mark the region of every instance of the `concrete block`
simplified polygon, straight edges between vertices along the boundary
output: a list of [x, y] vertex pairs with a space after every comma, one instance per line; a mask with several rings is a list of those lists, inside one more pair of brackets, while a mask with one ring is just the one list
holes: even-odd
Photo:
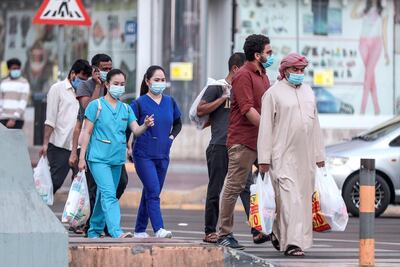
[[0, 266], [4, 266], [23, 267], [28, 266], [33, 267], [38, 266], [42, 267], [67, 266], [68, 239], [68, 235], [63, 226], [49, 208], [42, 200], [35, 190], [33, 179], [33, 175], [26, 142], [23, 132], [19, 130], [9, 130], [0, 125], [0, 210]]

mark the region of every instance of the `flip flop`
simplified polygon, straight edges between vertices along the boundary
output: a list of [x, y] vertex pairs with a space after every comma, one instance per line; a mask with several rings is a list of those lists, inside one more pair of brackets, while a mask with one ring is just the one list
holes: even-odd
[[213, 232], [215, 233], [212, 233], [206, 234], [204, 238], [203, 237], [203, 242], [212, 243], [217, 243], [218, 238], [219, 238], [217, 233]]
[[279, 241], [273, 232], [270, 235], [270, 239], [273, 246], [277, 251], [280, 251], [280, 245]]
[[260, 244], [265, 243], [265, 242], [270, 240], [270, 237], [269, 236], [262, 233], [260, 233], [254, 236], [253, 237], [253, 243], [258, 244]]
[[296, 246], [291, 245], [289, 246], [288, 247], [284, 253], [285, 256], [299, 257], [303, 257], [305, 256], [304, 251], [300, 248]]

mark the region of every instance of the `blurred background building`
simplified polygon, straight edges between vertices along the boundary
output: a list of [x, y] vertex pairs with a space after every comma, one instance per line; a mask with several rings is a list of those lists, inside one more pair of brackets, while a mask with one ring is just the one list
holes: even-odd
[[[332, 142], [350, 134], [350, 130], [367, 128], [400, 112], [400, 2], [393, 0], [186, 0], [82, 0], [92, 20], [92, 26], [56, 26], [32, 24], [32, 20], [42, 1], [36, 0], [1, 0], [0, 46], [1, 76], [7, 75], [5, 60], [16, 56], [23, 62], [24, 74], [31, 84], [32, 93], [46, 92], [56, 79], [65, 77], [73, 61], [78, 58], [90, 58], [98, 52], [107, 53], [113, 58], [114, 67], [122, 68], [128, 75], [128, 90], [132, 99], [138, 92], [143, 75], [149, 65], [158, 64], [165, 67], [171, 85], [168, 93], [172, 94], [182, 108], [184, 122], [188, 123], [188, 111], [193, 100], [204, 86], [208, 77], [224, 78], [228, 70], [227, 61], [232, 52], [241, 51], [247, 35], [259, 32], [270, 37], [276, 60], [275, 64], [267, 71], [272, 82], [276, 80], [279, 63], [282, 57], [295, 50], [311, 60], [306, 73], [306, 81], [312, 84], [315, 92], [322, 125], [325, 129], [340, 129], [340, 133], [326, 132]], [[197, 132], [187, 124], [183, 133], [181, 146], [197, 147], [202, 150], [208, 134]], [[376, 84], [376, 90], [364, 89], [366, 83], [371, 86], [373, 79]], [[201, 141], [187, 141], [201, 137]], [[372, 91], [376, 92], [373, 104]], [[363, 63], [368, 59], [369, 64]]]

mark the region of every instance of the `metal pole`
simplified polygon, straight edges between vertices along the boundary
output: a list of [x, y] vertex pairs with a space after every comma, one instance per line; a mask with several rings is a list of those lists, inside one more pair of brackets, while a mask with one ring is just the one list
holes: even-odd
[[64, 59], [65, 43], [64, 39], [65, 29], [64, 25], [59, 25], [58, 28], [58, 44], [57, 42], [58, 50], [58, 80], [61, 80], [65, 78], [64, 75]]
[[375, 266], [375, 249], [374, 230], [375, 208], [375, 159], [361, 159], [360, 178], [360, 205], [359, 209], [360, 215], [360, 233], [359, 256], [359, 266]]

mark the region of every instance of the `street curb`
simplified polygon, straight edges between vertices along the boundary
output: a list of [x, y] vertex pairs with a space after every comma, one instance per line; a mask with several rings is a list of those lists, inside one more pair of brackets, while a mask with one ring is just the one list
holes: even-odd
[[189, 242], [184, 240], [152, 238], [144, 239], [130, 238], [126, 239], [104, 238], [105, 239], [92, 240], [85, 238], [70, 238], [68, 258], [70, 267], [81, 267], [102, 265], [112, 267], [116, 266], [121, 267], [130, 266], [174, 266], [178, 267], [195, 266], [212, 266], [221, 267], [228, 266], [232, 267], [255, 266], [273, 267], [274, 266], [265, 259], [240, 251], [224, 247], [195, 242]]

